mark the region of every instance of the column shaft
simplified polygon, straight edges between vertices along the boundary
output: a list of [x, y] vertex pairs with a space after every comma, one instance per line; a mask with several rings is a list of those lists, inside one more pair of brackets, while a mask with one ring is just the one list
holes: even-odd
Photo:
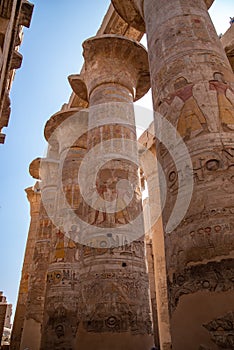
[[[118, 349], [124, 347], [128, 349], [149, 349], [153, 344], [149, 300], [149, 285], [145, 262], [144, 229], [142, 217], [142, 206], [139, 185], [135, 119], [134, 121], [133, 101], [137, 84], [141, 75], [141, 70], [147, 74], [147, 56], [143, 48], [136, 43], [121, 37], [113, 36], [104, 36], [89, 39], [83, 44], [84, 48], [85, 66], [84, 79], [87, 85], [89, 100], [88, 159], [85, 171], [84, 198], [87, 204], [86, 211], [89, 225], [84, 230], [82, 261], [80, 279], [84, 308], [82, 313], [77, 345], [83, 350], [94, 347], [101, 350]], [[133, 222], [138, 220], [138, 226]]]
[[[118, 11], [129, 22], [136, 24], [133, 14], [145, 24], [148, 46], [154, 110], [161, 115], [155, 115], [156, 134], [158, 138], [157, 147], [157, 157], [161, 164], [166, 180], [167, 197], [162, 216], [162, 221], [165, 238], [165, 250], [168, 285], [168, 299], [170, 311], [170, 321], [173, 349], [194, 349], [230, 347], [230, 341], [225, 326], [223, 335], [219, 337], [215, 324], [221, 320], [228, 320], [233, 310], [232, 304], [234, 287], [229, 277], [233, 268], [233, 217], [232, 212], [233, 196], [232, 185], [234, 113], [234, 76], [227, 58], [215, 31], [207, 10], [213, 1], [195, 0], [174, 0], [169, 1], [159, 0], [129, 1], [125, 4], [117, 0], [112, 0]], [[181, 149], [182, 142], [176, 135], [177, 131], [187, 148], [191, 164], [185, 166], [186, 148]], [[188, 187], [188, 183], [191, 176], [193, 187], [190, 205], [185, 204], [192, 186]], [[169, 349], [169, 345], [161, 332], [161, 349]], [[178, 225], [173, 226], [182, 210], [187, 213]], [[177, 208], [177, 215], [172, 218], [174, 208]], [[167, 119], [172, 124], [173, 128], [166, 123]], [[161, 190], [164, 183], [161, 178]]]
[[54, 218], [55, 227], [52, 233], [50, 256], [47, 274], [47, 285], [45, 297], [45, 310], [42, 331], [41, 350], [60, 349], [77, 349], [77, 330], [79, 326], [79, 315], [82, 306], [80, 280], [80, 252], [81, 250], [78, 235], [82, 234], [81, 220], [83, 211], [78, 179], [79, 167], [86, 153], [87, 135], [87, 113], [69, 109], [55, 114], [47, 123], [45, 129], [45, 134], [48, 141], [57, 140], [59, 147], [59, 161], [56, 212]]
[[41, 196], [39, 186], [37, 182], [36, 185], [25, 190], [30, 204], [30, 212], [31, 218], [27, 241], [21, 278], [18, 295], [18, 299], [16, 309], [12, 331], [11, 338], [11, 342], [10, 346], [11, 350], [18, 350], [20, 347], [21, 339], [25, 316], [26, 310], [26, 306], [28, 294], [29, 281], [31, 277], [34, 272], [32, 269], [33, 263], [33, 257], [35, 246], [36, 236], [36, 232], [38, 227], [40, 207]]
[[[40, 176], [45, 181], [40, 184], [41, 192], [41, 200], [39, 216], [37, 226], [35, 241], [35, 248], [33, 254], [33, 259], [32, 266], [33, 274], [30, 276], [28, 290], [28, 296], [26, 306], [26, 310], [24, 323], [21, 341], [20, 350], [24, 350], [26, 348], [38, 350], [40, 349], [41, 335], [44, 313], [44, 308], [46, 285], [46, 279], [48, 266], [51, 241], [51, 235], [53, 227], [52, 215], [48, 216], [47, 209], [49, 206], [53, 211], [55, 205], [57, 189], [56, 172], [57, 174], [57, 164], [56, 159], [50, 157], [56, 156], [56, 150], [55, 152], [51, 150], [51, 155], [48, 151], [48, 158], [41, 159], [35, 163], [37, 163], [37, 168], [35, 176], [39, 179]], [[31, 166], [33, 169], [33, 162]], [[42, 162], [44, 166], [42, 167]]]

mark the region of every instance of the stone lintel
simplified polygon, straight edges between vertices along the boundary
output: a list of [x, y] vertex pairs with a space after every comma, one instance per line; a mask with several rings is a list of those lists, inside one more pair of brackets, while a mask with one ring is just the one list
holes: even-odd
[[84, 75], [89, 95], [89, 96], [95, 88], [103, 84], [118, 84], [123, 86], [131, 92], [135, 100], [136, 100], [144, 96], [150, 88], [150, 81], [148, 61], [148, 55], [144, 46], [134, 40], [122, 36], [112, 35], [108, 35], [98, 36], [88, 39], [83, 43], [85, 63], [85, 68]]
[[[144, 0], [124, 0], [126, 1], [118, 0], [112, 0], [112, 3], [118, 14], [130, 25], [136, 29], [142, 32], [145, 32], [145, 25], [143, 13], [143, 8]], [[215, 0], [204, 0], [206, 4], [208, 9], [210, 8], [214, 1]]]
[[[62, 110], [53, 115], [52, 116], [47, 122], [44, 129], [44, 134], [46, 141], [50, 143], [51, 145], [51, 140], [53, 143], [55, 138], [56, 139], [56, 135], [54, 135], [55, 137], [53, 137], [53, 135], [56, 129], [68, 118], [71, 116], [72, 116], [79, 112], [80, 110], [85, 108], [86, 107], [81, 107], [79, 108], [71, 108], [66, 110]], [[84, 106], [86, 105], [84, 102]]]
[[35, 159], [30, 163], [29, 168], [29, 172], [32, 177], [37, 180], [40, 180], [40, 174], [41, 158], [39, 157]]
[[121, 17], [119, 15], [114, 8], [112, 4], [111, 4], [108, 10], [101, 26], [97, 33], [97, 35], [110, 34], [115, 34], [125, 36], [131, 39], [133, 39], [137, 41], [140, 41], [143, 35], [143, 32], [139, 31], [132, 27]]
[[28, 28], [30, 27], [31, 20], [34, 7], [35, 6], [31, 3], [27, 1], [23, 1], [21, 7], [19, 20], [19, 24], [24, 26]]
[[112, 3], [118, 14], [130, 25], [136, 29], [142, 32], [145, 32], [145, 24], [143, 16], [143, 1], [145, 0], [127, 0], [123, 1], [119, 0], [112, 0]]

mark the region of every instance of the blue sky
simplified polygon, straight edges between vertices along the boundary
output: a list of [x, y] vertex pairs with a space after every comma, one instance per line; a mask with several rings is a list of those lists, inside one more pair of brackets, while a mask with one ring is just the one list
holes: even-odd
[[[71, 93], [71, 89], [67, 80], [67, 75], [79, 72], [83, 64], [82, 49], [82, 42], [89, 37], [94, 36], [99, 27], [111, 0], [88, 0], [84, 1], [70, 0], [31, 0], [35, 5], [33, 17], [30, 29], [24, 29], [24, 40], [20, 50], [24, 57], [22, 68], [17, 71], [11, 92], [12, 110], [9, 126], [5, 131], [7, 135], [5, 144], [0, 146], [1, 169], [0, 174], [0, 206], [1, 240], [0, 263], [1, 268], [0, 281], [0, 290], [3, 290], [9, 301], [15, 305], [16, 301], [25, 246], [30, 219], [29, 212], [29, 206], [24, 189], [35, 184], [28, 172], [28, 166], [33, 159], [44, 154], [46, 145], [43, 134], [45, 122], [56, 112], [60, 109], [63, 103], [67, 102]], [[234, 5], [233, 0], [216, 0], [210, 12], [218, 33], [224, 33], [229, 27], [229, 17], [234, 15]], [[142, 103], [146, 103], [147, 97]]]

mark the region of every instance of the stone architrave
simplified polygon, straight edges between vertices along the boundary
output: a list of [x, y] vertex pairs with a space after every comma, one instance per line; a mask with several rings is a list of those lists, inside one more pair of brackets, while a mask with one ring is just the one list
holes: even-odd
[[[165, 293], [168, 297], [170, 315], [167, 321], [159, 311], [159, 327], [162, 349], [188, 349], [195, 350], [201, 347], [216, 349], [217, 345], [212, 342], [209, 333], [203, 325], [208, 323], [233, 309], [234, 288], [232, 279], [233, 271], [233, 195], [233, 172], [234, 90], [234, 76], [228, 60], [223, 49], [207, 10], [213, 1], [195, 0], [178, 0], [164, 1], [140, 0], [128, 1], [112, 0], [119, 14], [135, 27], [144, 28], [147, 34], [151, 80], [153, 99], [155, 113], [155, 126], [157, 139], [157, 157], [162, 167], [166, 181], [167, 195], [162, 217], [165, 244], [161, 248], [165, 250], [168, 287]], [[186, 145], [192, 165], [183, 167], [185, 153], [177, 151], [182, 144]], [[193, 188], [191, 202], [188, 197], [192, 186], [187, 184], [192, 176]], [[158, 300], [158, 310], [164, 304]], [[178, 223], [178, 216], [186, 214]], [[166, 332], [162, 330], [161, 325], [166, 326]], [[172, 341], [170, 341], [170, 327]]]
[[139, 187], [136, 134], [133, 106], [133, 101], [143, 96], [149, 90], [148, 57], [144, 47], [133, 40], [114, 35], [103, 35], [86, 40], [83, 45], [84, 49], [85, 67], [82, 75], [87, 87], [89, 102], [89, 118], [86, 161], [80, 173], [82, 194], [84, 199], [84, 211], [87, 224], [82, 233], [83, 250], [81, 255], [80, 282], [83, 307], [80, 309], [77, 339], [77, 346], [82, 350], [94, 348], [100, 350], [119, 349], [123, 347], [129, 350], [138, 349], [149, 349], [153, 343], [149, 296], [149, 285], [145, 262], [144, 233], [141, 198]]
[[25, 316], [27, 299], [28, 295], [28, 288], [30, 277], [34, 272], [32, 269], [33, 263], [33, 257], [35, 246], [36, 236], [36, 232], [38, 227], [41, 198], [39, 183], [37, 182], [35, 186], [27, 188], [25, 191], [27, 195], [28, 200], [30, 204], [30, 214], [31, 218], [25, 253], [24, 261], [22, 271], [21, 278], [18, 295], [18, 299], [16, 309], [12, 331], [11, 336], [11, 342], [10, 346], [11, 350], [19, 350], [20, 346], [21, 339]]

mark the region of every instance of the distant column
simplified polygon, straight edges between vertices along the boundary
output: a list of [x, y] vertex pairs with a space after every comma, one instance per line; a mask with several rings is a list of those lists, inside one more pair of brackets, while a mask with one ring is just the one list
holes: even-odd
[[[36, 350], [40, 350], [41, 334], [41, 328], [43, 323], [46, 282], [47, 273], [53, 225], [52, 217], [56, 200], [57, 188], [57, 173], [58, 169], [57, 150], [51, 147], [49, 150], [46, 158], [38, 158], [31, 163], [30, 168], [30, 174], [38, 180], [43, 179], [40, 185], [41, 193], [41, 202], [39, 216], [35, 236], [35, 245], [33, 253], [32, 270], [33, 272], [29, 278], [28, 291], [28, 296], [26, 306], [25, 317], [21, 341], [20, 350], [24, 350], [26, 348]], [[50, 216], [48, 216], [46, 208], [50, 207]], [[43, 162], [43, 167], [42, 169], [41, 162]]]
[[[88, 113], [81, 110], [87, 106], [87, 101], [81, 101], [79, 108], [62, 110], [51, 117], [48, 121], [45, 127], [45, 136], [50, 145], [57, 141], [59, 149], [59, 158], [58, 181], [56, 211], [54, 219], [55, 226], [52, 234], [50, 254], [50, 258], [47, 275], [47, 285], [45, 297], [45, 311], [43, 325], [42, 329], [41, 350], [61, 349], [77, 349], [76, 344], [77, 331], [79, 324], [79, 315], [82, 302], [81, 287], [80, 283], [81, 245], [79, 241], [79, 237], [82, 232], [82, 216], [83, 210], [81, 197], [78, 180], [79, 167], [86, 153], [87, 141]], [[82, 87], [86, 90], [84, 83]]]
[[26, 310], [26, 306], [28, 294], [28, 288], [30, 277], [34, 271], [32, 270], [34, 249], [35, 249], [36, 235], [39, 223], [39, 216], [41, 201], [41, 197], [40, 188], [38, 182], [37, 182], [34, 187], [30, 187], [26, 189], [27, 197], [30, 204], [30, 214], [31, 218], [29, 230], [26, 247], [23, 266], [22, 271], [20, 285], [18, 295], [18, 299], [16, 309], [12, 331], [11, 336], [11, 342], [10, 346], [11, 350], [18, 350], [20, 347], [21, 338]]
[[7, 309], [7, 305], [6, 298], [3, 294], [3, 292], [0, 292], [0, 341], [2, 338], [4, 328], [6, 313]]

